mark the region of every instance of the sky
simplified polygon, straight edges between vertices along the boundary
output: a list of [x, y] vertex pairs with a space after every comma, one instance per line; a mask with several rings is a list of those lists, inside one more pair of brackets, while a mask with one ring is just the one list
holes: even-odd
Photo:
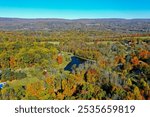
[[4, 17], [23, 18], [58, 18], [71, 19], [90, 18], [124, 18], [128, 19], [139, 18], [150, 18], [150, 0], [0, 0], [0, 17]]

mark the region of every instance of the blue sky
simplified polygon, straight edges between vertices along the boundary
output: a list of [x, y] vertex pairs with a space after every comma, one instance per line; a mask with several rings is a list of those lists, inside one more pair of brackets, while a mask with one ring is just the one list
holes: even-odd
[[69, 19], [88, 18], [125, 18], [129, 19], [136, 18], [150, 18], [150, 0], [0, 0], [0, 17], [9, 17], [28, 18], [62, 18]]

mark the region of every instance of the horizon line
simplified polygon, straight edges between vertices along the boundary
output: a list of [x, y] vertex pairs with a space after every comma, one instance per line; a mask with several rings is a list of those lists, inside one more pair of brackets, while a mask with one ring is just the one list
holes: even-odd
[[29, 20], [32, 19], [32, 20], [36, 19], [34, 20], [39, 19], [55, 19], [68, 20], [86, 20], [90, 19], [88, 20], [93, 19], [116, 19], [129, 20], [140, 20], [145, 19], [150, 20], [150, 18], [145, 18], [147, 17], [143, 18], [144, 17], [140, 18], [141, 17], [137, 18], [139, 17], [135, 18], [125, 18], [119, 17], [121, 18], [117, 17], [105, 17], [97, 18], [99, 17], [92, 18], [88, 17], [82, 18], [69, 18], [55, 17], [1, 17], [0, 15], [0, 18], [4, 18], [13, 19], [25, 19]]

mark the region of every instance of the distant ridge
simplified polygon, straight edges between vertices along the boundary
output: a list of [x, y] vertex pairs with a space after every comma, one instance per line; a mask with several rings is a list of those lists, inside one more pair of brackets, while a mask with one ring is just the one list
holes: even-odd
[[10, 18], [0, 17], [0, 30], [63, 30], [78, 29], [83, 30], [87, 29], [98, 30], [106, 30], [119, 32], [130, 33], [140, 32], [141, 33], [150, 33], [150, 19], [128, 19], [114, 18], [90, 19], [68, 19], [50, 18], [35, 18], [31, 19], [21, 18]]

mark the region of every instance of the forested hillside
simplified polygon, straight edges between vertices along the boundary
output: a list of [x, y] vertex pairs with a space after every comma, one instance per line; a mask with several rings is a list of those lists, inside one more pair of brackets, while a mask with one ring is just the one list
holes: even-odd
[[50, 19], [35, 19], [37, 20], [29, 19], [8, 19], [1, 18], [0, 21], [0, 93], [0, 99], [5, 100], [13, 99], [18, 100], [52, 100], [56, 99], [63, 100], [117, 100], [142, 100], [142, 99], [146, 100], [150, 99], [150, 20], [140, 20], [106, 19], [86, 20], [88, 19], [76, 20]]

